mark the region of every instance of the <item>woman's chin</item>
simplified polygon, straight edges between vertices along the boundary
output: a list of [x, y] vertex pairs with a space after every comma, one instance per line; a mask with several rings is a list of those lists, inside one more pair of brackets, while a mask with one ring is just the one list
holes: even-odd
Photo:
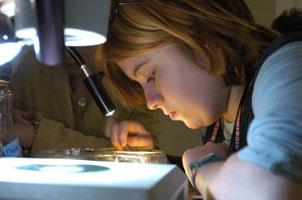
[[183, 122], [188, 128], [193, 129], [197, 129], [201, 127], [201, 124], [199, 123], [193, 122], [195, 121], [186, 120], [182, 120]]

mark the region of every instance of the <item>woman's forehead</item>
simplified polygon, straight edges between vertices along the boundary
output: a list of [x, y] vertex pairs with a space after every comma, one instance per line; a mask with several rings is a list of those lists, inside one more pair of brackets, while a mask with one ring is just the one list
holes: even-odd
[[119, 61], [118, 62], [119, 65], [133, 65], [137, 66], [138, 65], [147, 64], [147, 62], [151, 62], [154, 59], [161, 57], [166, 53], [173, 49], [173, 46], [171, 45], [167, 45], [167, 46], [156, 49], [153, 50], [140, 55], [138, 55], [124, 59], [123, 59]]
[[142, 65], [143, 64], [147, 64], [148, 60], [146, 55], [140, 55], [138, 56], [131, 57], [124, 59], [123, 59], [117, 62], [120, 67], [124, 72], [125, 73], [130, 77], [134, 76], [136, 70], [138, 66]]

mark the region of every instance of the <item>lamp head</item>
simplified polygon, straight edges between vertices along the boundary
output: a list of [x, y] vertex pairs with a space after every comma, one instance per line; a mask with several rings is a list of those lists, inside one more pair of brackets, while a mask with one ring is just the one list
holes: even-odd
[[9, 17], [11, 17], [15, 15], [15, 0], [0, 0], [0, 12], [1, 12]]
[[[74, 47], [98, 45], [106, 42], [109, 18], [110, 14], [111, 0], [91, 0], [87, 1], [81, 0], [59, 0], [60, 4], [60, 9], [63, 8], [64, 32], [65, 45]], [[37, 15], [40, 8], [36, 5], [40, 0], [16, 0], [16, 35], [20, 38], [32, 39], [37, 37], [38, 20]], [[50, 8], [55, 5], [56, 0], [44, 0], [44, 4], [50, 2], [47, 8], [46, 12], [50, 12]], [[44, 23], [49, 23], [51, 19], [44, 19]]]
[[[106, 42], [107, 31], [111, 7], [111, 0], [91, 0], [87, 1], [81, 0], [1, 0], [2, 5], [1, 10], [4, 10], [5, 4], [9, 8], [15, 8], [11, 15], [15, 14], [15, 32], [19, 40], [15, 39], [14, 30], [9, 19], [2, 19], [7, 17], [1, 17], [1, 29], [0, 43], [6, 43], [6, 47], [1, 47], [1, 53], [0, 57], [6, 58], [5, 62], [0, 60], [0, 64], [6, 62], [19, 52], [22, 46], [21, 44], [34, 45], [36, 56], [41, 62], [47, 65], [54, 65], [61, 64], [63, 60], [64, 46], [87, 46], [98, 45]], [[4, 53], [9, 55], [4, 55]]]
[[10, 18], [5, 15], [1, 13], [0, 14], [0, 66], [12, 60], [20, 51], [22, 46], [21, 44], [15, 36], [14, 31], [14, 29], [11, 21]]

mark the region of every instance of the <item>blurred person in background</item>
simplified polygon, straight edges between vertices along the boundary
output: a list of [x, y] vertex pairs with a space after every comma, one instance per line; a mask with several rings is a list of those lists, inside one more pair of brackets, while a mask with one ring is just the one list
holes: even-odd
[[272, 26], [272, 29], [276, 30], [283, 34], [286, 34], [294, 32], [302, 32], [302, 9], [294, 7], [289, 10], [286, 10], [281, 13], [273, 22], [271, 28]]
[[[36, 59], [33, 50], [27, 49], [20, 59], [16, 62], [12, 76], [10, 87], [14, 95], [14, 119], [16, 126], [16, 132], [24, 149], [31, 149], [32, 155], [43, 150], [70, 148], [97, 148], [114, 147], [118, 149], [122, 149], [127, 146], [148, 149], [153, 149], [158, 147], [158, 137], [160, 133], [160, 124], [157, 112], [147, 110], [145, 106], [137, 107], [130, 110], [123, 105], [112, 90], [110, 85], [104, 76], [102, 81], [110, 94], [117, 108], [117, 110], [111, 118], [107, 118], [103, 116], [83, 82], [83, 77], [77, 65], [67, 52], [65, 54], [65, 65], [52, 67], [40, 64]], [[95, 47], [83, 47], [78, 49], [83, 58], [93, 73], [100, 73], [101, 69], [93, 62], [94, 59]]]

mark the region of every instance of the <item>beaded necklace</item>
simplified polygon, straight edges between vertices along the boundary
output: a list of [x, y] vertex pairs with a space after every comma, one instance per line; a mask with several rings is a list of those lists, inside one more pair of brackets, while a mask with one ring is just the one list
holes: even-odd
[[[244, 102], [246, 102], [246, 97], [247, 99], [246, 93], [251, 89], [252, 81], [251, 81], [249, 85], [248, 83], [245, 87], [243, 94], [241, 98], [236, 116], [235, 124], [233, 130], [231, 141], [229, 147], [230, 151], [233, 152], [238, 151], [240, 148], [240, 120], [243, 108]], [[210, 141], [215, 142], [218, 134], [218, 131], [221, 125], [220, 120], [221, 122], [220, 118], [215, 124], [210, 139]]]
[[[240, 146], [240, 116], [241, 106], [238, 111], [237, 118], [236, 116], [235, 126], [233, 130], [233, 133], [230, 145], [229, 147], [231, 151], [235, 151], [239, 150]], [[214, 142], [215, 142], [218, 134], [218, 131], [221, 125], [220, 124], [220, 120], [219, 120], [215, 123], [213, 131], [211, 135], [211, 137], [209, 141]], [[234, 140], [233, 138], [234, 136]]]

